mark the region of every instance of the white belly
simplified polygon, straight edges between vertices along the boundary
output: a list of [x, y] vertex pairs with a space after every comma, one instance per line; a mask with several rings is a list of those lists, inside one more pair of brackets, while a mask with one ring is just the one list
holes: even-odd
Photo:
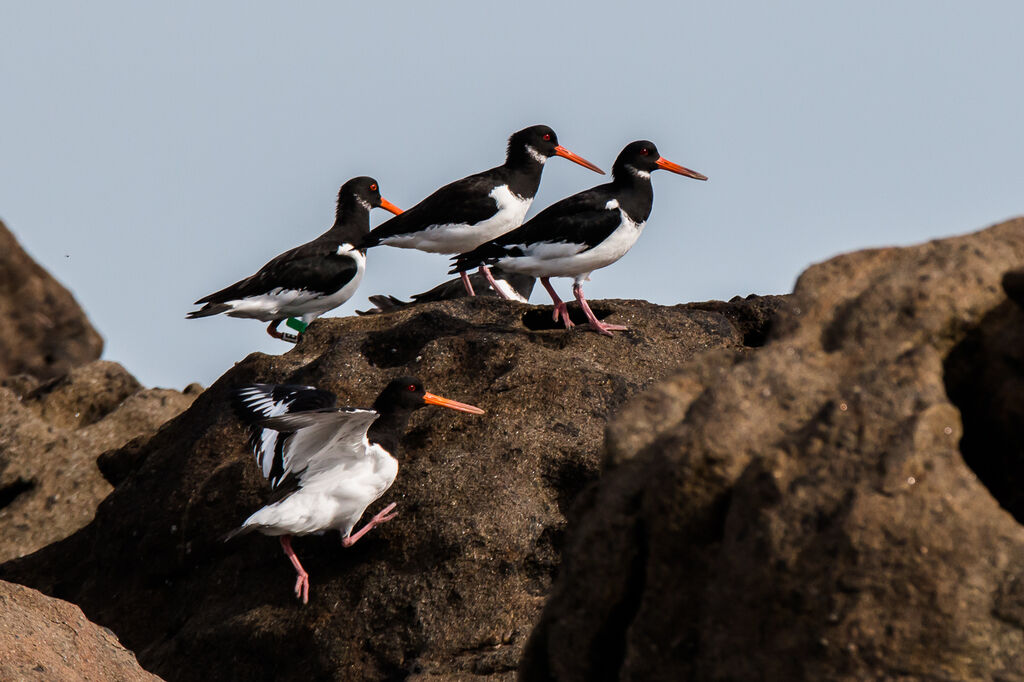
[[591, 272], [616, 262], [634, 245], [643, 230], [645, 223], [634, 223], [620, 209], [621, 219], [619, 227], [603, 241], [593, 248], [585, 251], [585, 244], [546, 242], [530, 245], [518, 245], [524, 252], [524, 256], [511, 256], [500, 259], [497, 264], [505, 270], [540, 277], [572, 277], [579, 281], [586, 280]]
[[258, 511], [248, 518], [242, 526], [257, 526], [259, 531], [268, 535], [294, 534], [301, 535], [332, 529], [338, 530], [344, 537], [348, 536], [368, 506], [382, 495], [394, 483], [398, 470], [398, 461], [377, 445], [370, 445], [366, 458], [355, 464], [329, 470], [310, 480], [303, 480], [301, 488], [284, 499]]
[[454, 254], [467, 252], [486, 242], [521, 226], [533, 200], [520, 197], [511, 192], [506, 185], [495, 188], [489, 195], [495, 202], [498, 210], [493, 216], [486, 220], [473, 224], [451, 224], [433, 225], [419, 232], [384, 238], [380, 243], [401, 248], [412, 248], [435, 253]]

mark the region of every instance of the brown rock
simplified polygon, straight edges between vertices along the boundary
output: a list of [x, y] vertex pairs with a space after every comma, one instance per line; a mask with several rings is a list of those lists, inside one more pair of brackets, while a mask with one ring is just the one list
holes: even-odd
[[[230, 370], [183, 414], [146, 443], [104, 458], [121, 481], [88, 527], [68, 539], [1, 568], [1, 574], [79, 603], [90, 617], [115, 629], [147, 668], [174, 680], [512, 678], [558, 565], [565, 510], [597, 473], [605, 423], [618, 405], [698, 353], [717, 348], [744, 353], [744, 340], [763, 336], [754, 319], [766, 326], [783, 304], [781, 298], [753, 298], [721, 305], [661, 307], [639, 302], [597, 301], [594, 311], [633, 328], [611, 339], [583, 330], [551, 330], [550, 307], [525, 307], [494, 300], [464, 300], [426, 304], [381, 316], [317, 320], [299, 345], [281, 357], [253, 354]], [[394, 500], [399, 516], [345, 551], [336, 533], [296, 539], [295, 547], [311, 576], [310, 604], [304, 607], [292, 594], [294, 572], [274, 539], [252, 534], [225, 544], [219, 540], [266, 499], [265, 486], [246, 447], [246, 434], [227, 406], [230, 389], [251, 381], [307, 383], [338, 392], [346, 404], [366, 406], [392, 376], [417, 374], [431, 391], [487, 409], [482, 417], [428, 408], [416, 413], [402, 447], [398, 480], [371, 512]]]
[[104, 341], [93, 328], [72, 295], [26, 253], [8, 229], [0, 221], [0, 317], [3, 321], [0, 331], [0, 377], [18, 374], [28, 374], [44, 379], [61, 376], [72, 368], [100, 358]]
[[0, 678], [6, 682], [19, 682], [23, 680], [80, 680], [84, 682], [135, 681], [157, 682], [160, 678], [140, 668], [133, 654], [122, 646], [110, 631], [88, 621], [78, 607], [16, 584], [0, 581]]
[[41, 384], [25, 375], [9, 379], [0, 389], [0, 561], [22, 556], [65, 537], [86, 525], [92, 518], [99, 503], [109, 494], [111, 487], [98, 470], [95, 459], [103, 452], [123, 446], [132, 439], [151, 436], [162, 424], [188, 407], [196, 395], [163, 389], [144, 389], [121, 365], [103, 360], [74, 369], [66, 376]]
[[1004, 273], [1024, 263], [1024, 220], [1016, 220], [967, 236], [907, 248], [872, 250], [841, 256], [807, 270], [798, 281], [792, 303], [795, 316], [772, 332], [766, 345], [752, 352], [716, 351], [694, 357], [680, 373], [630, 402], [609, 427], [603, 476], [582, 494], [571, 515], [559, 577], [519, 669], [523, 680], [701, 680], [1024, 679], [1024, 530], [1014, 518], [1024, 519], [1024, 311], [1008, 302], [999, 285]]

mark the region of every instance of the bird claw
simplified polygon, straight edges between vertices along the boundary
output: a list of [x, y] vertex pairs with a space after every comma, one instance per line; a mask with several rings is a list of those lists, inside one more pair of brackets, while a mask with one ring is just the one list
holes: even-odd
[[576, 325], [571, 320], [568, 312], [567, 305], [563, 302], [555, 305], [553, 311], [553, 321], [558, 323], [560, 315], [566, 329], [569, 329]]
[[628, 329], [628, 327], [622, 325], [618, 325], [598, 323], [599, 324], [590, 323], [590, 328], [594, 331], [610, 337], [613, 336], [612, 331], [623, 331]]

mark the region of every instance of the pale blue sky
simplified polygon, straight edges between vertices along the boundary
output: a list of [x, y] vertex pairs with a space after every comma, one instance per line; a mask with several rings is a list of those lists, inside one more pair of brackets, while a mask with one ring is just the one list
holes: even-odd
[[[655, 174], [655, 208], [641, 241], [620, 262], [593, 275], [588, 298], [635, 297], [666, 304], [757, 293], [787, 293], [800, 270], [844, 250], [907, 243], [974, 230], [1024, 212], [1024, 3], [996, 2], [643, 2], [330, 2], [20, 3], [0, 2], [0, 215], [34, 257], [73, 291], [107, 341], [105, 356], [122, 363], [148, 385], [180, 387], [197, 380], [207, 385], [251, 351], [282, 353], [291, 347], [267, 337], [260, 322], [222, 318], [185, 321], [192, 301], [252, 273], [275, 254], [317, 236], [331, 224], [337, 187], [352, 175], [374, 175], [388, 200], [407, 208], [443, 183], [500, 163], [509, 132], [537, 122], [552, 125], [564, 145], [607, 169], [625, 142], [649, 137], [667, 158], [709, 175], [707, 184], [664, 173]], [[375, 292], [406, 296], [434, 285], [448, 268], [445, 257], [383, 247], [370, 251], [367, 275], [356, 297], [329, 315], [349, 315]], [[548, 164], [533, 211], [600, 181], [599, 177], [561, 159]], [[568, 297], [568, 279], [555, 284]], [[533, 301], [548, 302], [539, 286]]]

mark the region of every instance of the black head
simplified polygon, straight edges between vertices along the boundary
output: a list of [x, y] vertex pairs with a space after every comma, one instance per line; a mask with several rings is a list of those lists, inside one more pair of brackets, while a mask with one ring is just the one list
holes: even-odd
[[381, 392], [374, 404], [374, 409], [383, 414], [391, 412], [409, 412], [427, 405], [437, 405], [474, 414], [483, 414], [484, 411], [479, 408], [437, 396], [426, 391], [421, 381], [413, 376], [404, 376], [392, 380]]
[[361, 176], [349, 180], [341, 186], [338, 195], [338, 214], [358, 207], [368, 212], [374, 208], [384, 208], [398, 215], [402, 211], [382, 197], [377, 181], [373, 177]]
[[639, 140], [629, 144], [620, 152], [613, 166], [613, 175], [620, 178], [626, 175], [638, 176], [644, 178], [648, 177], [651, 172], [658, 169], [664, 169], [685, 176], [700, 180], [707, 180], [706, 176], [669, 161], [661, 156], [654, 143], [646, 140]]
[[553, 129], [545, 125], [535, 125], [515, 132], [508, 139], [508, 153], [529, 147], [547, 159], [556, 154], [555, 150], [559, 145], [556, 133]]
[[507, 157], [508, 161], [516, 161], [530, 159], [535, 163], [543, 164], [546, 159], [555, 156], [560, 156], [573, 161], [593, 171], [603, 174], [602, 170], [590, 162], [559, 145], [557, 136], [551, 127], [544, 125], [535, 125], [513, 133], [508, 140]]

